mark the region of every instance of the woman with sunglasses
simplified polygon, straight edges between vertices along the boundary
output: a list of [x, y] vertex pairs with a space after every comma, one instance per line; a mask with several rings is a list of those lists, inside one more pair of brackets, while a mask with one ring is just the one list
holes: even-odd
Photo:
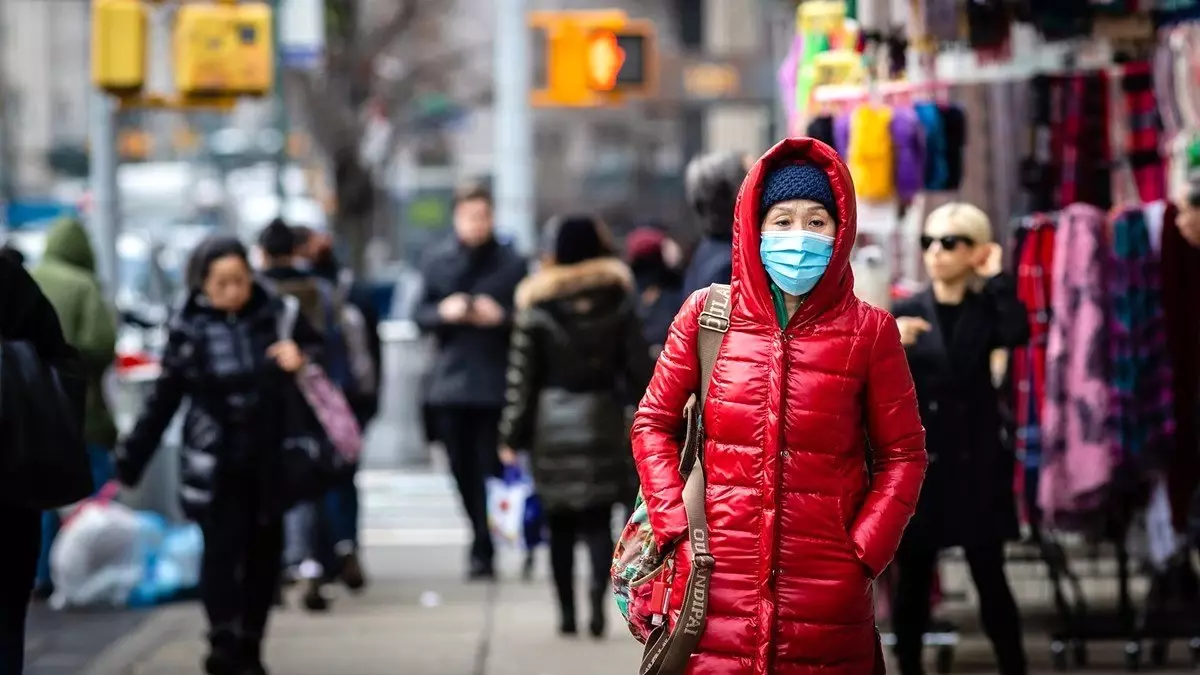
[[992, 239], [991, 223], [981, 210], [969, 204], [951, 203], [938, 208], [928, 216], [921, 242], [931, 287], [895, 305], [894, 310], [913, 376], [926, 435], [930, 467], [914, 514], [896, 556], [897, 575], [892, 620], [896, 637], [896, 654], [902, 675], [921, 675], [923, 638], [930, 622], [930, 602], [939, 551], [955, 547], [962, 547], [978, 596], [983, 627], [995, 650], [999, 674], [1024, 675], [1027, 671], [1018, 610], [1004, 572], [1004, 542], [1019, 536], [1013, 485], [1016, 458], [1003, 439], [1000, 402], [991, 371], [991, 355], [995, 350], [1019, 347], [1029, 339], [1028, 312], [1017, 297], [1014, 280], [1001, 269], [1002, 250]]

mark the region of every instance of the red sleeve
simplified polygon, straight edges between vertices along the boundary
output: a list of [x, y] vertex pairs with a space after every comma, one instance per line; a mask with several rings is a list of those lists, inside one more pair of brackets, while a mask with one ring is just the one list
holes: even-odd
[[881, 319], [871, 351], [869, 371], [866, 386], [866, 423], [872, 450], [872, 478], [869, 492], [850, 532], [860, 559], [875, 575], [880, 574], [893, 558], [904, 530], [915, 509], [926, 469], [925, 432], [920, 419], [915, 389], [895, 320], [881, 311], [876, 315]]
[[680, 431], [684, 423], [683, 410], [690, 395], [698, 389], [699, 378], [698, 339], [698, 321], [708, 290], [703, 289], [692, 294], [673, 321], [649, 384], [635, 417], [632, 429], [632, 446], [642, 491], [658, 547], [662, 550], [686, 533], [687, 521], [682, 500], [683, 479], [679, 471]]

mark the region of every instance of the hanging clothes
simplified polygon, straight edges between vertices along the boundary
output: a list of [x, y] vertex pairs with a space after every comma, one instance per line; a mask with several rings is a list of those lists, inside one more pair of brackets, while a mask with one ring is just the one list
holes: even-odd
[[1056, 224], [1049, 215], [1036, 214], [1023, 218], [1020, 226], [1021, 239], [1016, 256], [1016, 271], [1017, 295], [1026, 309], [1030, 328], [1030, 339], [1026, 346], [1014, 349], [1010, 360], [1013, 395], [1013, 409], [1016, 420], [1015, 448], [1018, 463], [1014, 486], [1022, 512], [1022, 520], [1027, 523], [1037, 522], [1037, 497], [1038, 477], [1042, 462], [1042, 433], [1043, 409], [1046, 398], [1046, 358], [1051, 324], [1052, 284], [1056, 231]]
[[946, 163], [948, 146], [940, 108], [934, 102], [919, 102], [913, 108], [923, 129], [926, 141], [925, 180], [925, 189], [933, 191], [945, 190], [950, 181], [949, 169]]
[[1164, 199], [1166, 195], [1166, 167], [1160, 150], [1163, 144], [1162, 123], [1158, 112], [1159, 108], [1154, 89], [1150, 62], [1124, 64], [1121, 73], [1121, 87], [1127, 124], [1123, 151], [1126, 155], [1133, 173], [1141, 202], [1146, 203]]
[[1108, 82], [1105, 72], [1066, 76], [1061, 82], [1061, 143], [1056, 156], [1063, 158], [1059, 178], [1057, 204], [1087, 203], [1106, 209], [1112, 205], [1110, 169]]
[[1116, 467], [1109, 439], [1109, 413], [1106, 279], [1104, 273], [1106, 250], [1104, 242], [1105, 213], [1093, 206], [1075, 203], [1062, 212], [1055, 235], [1051, 294], [1051, 318], [1047, 346], [1042, 439], [1043, 454], [1037, 499], [1046, 521], [1052, 523], [1098, 508]]
[[1036, 212], [1050, 211], [1057, 208], [1057, 166], [1055, 162], [1053, 125], [1054, 117], [1054, 81], [1049, 75], [1034, 76], [1030, 82], [1027, 110], [1028, 122], [1028, 140], [1029, 152], [1021, 161], [1020, 180], [1029, 210]]
[[806, 130], [806, 135], [821, 141], [831, 146], [835, 146], [834, 122], [832, 116], [828, 115], [820, 115], [813, 118], [810, 122]]
[[892, 145], [895, 153], [895, 183], [897, 195], [902, 202], [909, 202], [924, 187], [925, 145], [921, 125], [914, 111], [910, 108], [894, 108], [891, 126]]
[[1145, 470], [1164, 468], [1170, 457], [1175, 431], [1173, 393], [1161, 299], [1161, 282], [1158, 264], [1152, 250], [1145, 215], [1141, 208], [1129, 208], [1118, 212], [1111, 221], [1111, 241], [1107, 249], [1108, 352], [1112, 370], [1109, 380], [1112, 432], [1109, 436], [1113, 458], [1122, 466], [1137, 470], [1120, 472], [1121, 476], [1140, 480]]
[[1176, 451], [1168, 471], [1168, 483], [1173, 521], [1180, 532], [1186, 528], [1189, 500], [1200, 482], [1200, 313], [1197, 300], [1200, 296], [1200, 248], [1192, 247], [1183, 237], [1176, 223], [1178, 209], [1171, 204], [1164, 215], [1161, 249], [1164, 317], [1173, 373], [1176, 428]]
[[851, 114], [848, 162], [858, 198], [870, 201], [886, 201], [895, 195], [894, 166], [894, 151], [891, 137], [892, 109], [885, 106], [863, 105], [856, 108]]

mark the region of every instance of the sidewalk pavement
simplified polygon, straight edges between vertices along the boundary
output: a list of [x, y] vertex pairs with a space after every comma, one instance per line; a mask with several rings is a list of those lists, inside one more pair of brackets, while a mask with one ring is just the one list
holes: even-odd
[[[552, 675], [628, 675], [636, 672], [641, 648], [626, 633], [615, 608], [611, 611], [609, 633], [603, 642], [584, 637], [564, 641], [556, 635], [557, 620], [550, 585], [544, 578], [528, 584], [516, 580], [516, 560], [511, 560], [503, 582], [492, 586], [462, 583], [459, 548], [371, 550], [368, 560], [371, 569], [384, 572], [363, 597], [339, 596], [329, 615], [310, 615], [292, 607], [276, 613], [267, 650], [268, 664], [275, 675]], [[189, 675], [197, 673], [204, 653], [202, 613], [196, 605], [163, 608], [124, 639], [114, 644], [84, 675]], [[965, 628], [952, 667], [955, 673], [994, 673], [993, 658], [969, 607], [958, 606], [951, 616]], [[1051, 673], [1049, 641], [1038, 619], [1030, 617], [1026, 644], [1033, 673]], [[1086, 672], [1096, 675], [1124, 673], [1122, 643], [1097, 644], [1090, 647], [1091, 666]], [[1176, 644], [1171, 651], [1176, 668], [1187, 660], [1186, 645]], [[1018, 593], [1022, 594], [1026, 581], [1017, 579]], [[1154, 673], [1147, 664], [1141, 672]], [[934, 653], [929, 652], [931, 674]]]

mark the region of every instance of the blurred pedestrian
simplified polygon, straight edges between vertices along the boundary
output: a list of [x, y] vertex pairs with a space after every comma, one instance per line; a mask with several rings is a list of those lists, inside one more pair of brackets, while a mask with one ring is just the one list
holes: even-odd
[[[626, 238], [626, 258], [634, 276], [638, 298], [638, 314], [642, 324], [644, 338], [655, 358], [659, 354], [666, 339], [670, 325], [682, 302], [682, 280], [678, 271], [668, 264], [665, 251], [670, 244], [665, 233], [656, 228], [644, 227], [633, 230]], [[642, 392], [636, 392], [639, 399]]]
[[468, 578], [484, 580], [495, 579], [494, 550], [487, 519], [486, 478], [499, 473], [498, 425], [505, 398], [505, 377], [515, 287], [527, 271], [526, 263], [513, 248], [495, 239], [492, 195], [480, 186], [465, 186], [456, 193], [453, 212], [453, 236], [435, 245], [423, 261], [424, 294], [414, 317], [420, 327], [435, 337], [437, 345], [426, 401], [431, 408], [436, 437], [443, 443], [474, 535], [469, 556]]
[[[919, 494], [926, 463], [924, 437], [912, 383], [894, 319], [853, 296], [849, 259], [856, 235], [856, 198], [849, 170], [833, 148], [810, 138], [782, 140], [755, 164], [742, 184], [734, 221], [732, 286], [693, 293], [675, 320], [633, 425], [632, 442], [655, 549], [667, 554], [663, 570], [629, 610], [640, 631], [657, 619], [687, 621], [675, 638], [696, 637], [688, 671], [725, 674], [829, 672], [864, 674], [883, 672], [882, 648], [875, 627], [872, 582], [890, 563]], [[685, 493], [680, 448], [688, 400], [704, 390], [702, 468], [706, 487]], [[712, 553], [703, 604], [696, 608], [690, 584], [694, 554]], [[706, 388], [700, 354], [715, 333], [721, 340]], [[707, 528], [693, 524], [697, 513], [707, 516]], [[693, 552], [688, 540], [707, 549]]]
[[981, 210], [970, 204], [950, 203], [929, 214], [921, 241], [931, 286], [912, 297], [896, 303], [894, 310], [917, 390], [931, 463], [916, 509], [894, 561], [897, 573], [892, 614], [900, 672], [904, 675], [923, 674], [923, 636], [930, 623], [930, 606], [940, 550], [962, 546], [976, 590], [984, 629], [993, 645], [1001, 675], [1023, 675], [1027, 670], [1018, 608], [1004, 572], [1004, 543], [1019, 537], [1016, 503], [1012, 485], [1016, 462], [1014, 451], [1003, 440], [1000, 397], [993, 383], [990, 361], [993, 350], [1014, 348], [1027, 343], [1030, 331], [1026, 310], [1017, 296], [1015, 279], [1002, 271], [1000, 245], [993, 243], [991, 222]]
[[296, 321], [293, 340], [279, 340], [279, 326], [285, 303], [254, 278], [245, 246], [233, 238], [217, 237], [201, 243], [188, 267], [198, 281], [170, 323], [168, 343], [161, 361], [162, 369], [135, 427], [118, 454], [117, 472], [122, 484], [136, 487], [182, 401], [189, 400], [184, 422], [180, 498], [185, 514], [201, 526], [204, 537], [200, 595], [208, 618], [210, 651], [203, 665], [209, 675], [263, 675], [262, 644], [272, 603], [278, 587], [283, 541], [283, 499], [278, 486], [286, 410], [282, 406], [295, 373], [321, 351], [321, 338], [301, 315]]
[[[295, 298], [302, 314], [321, 337], [325, 366], [336, 359], [340, 367], [329, 373], [333, 381], [346, 388], [348, 358], [336, 321], [336, 293], [331, 284], [315, 274], [306, 260], [298, 253], [303, 249], [297, 231], [277, 217], [260, 232], [258, 243], [262, 265], [262, 276], [273, 292]], [[323, 589], [327, 582], [342, 566], [336, 558], [332, 541], [334, 524], [327, 518], [326, 499], [296, 505], [285, 515], [284, 584], [300, 583], [303, 605], [310, 611], [320, 612], [329, 609], [329, 601]], [[354, 566], [362, 576], [356, 553], [352, 548], [345, 555], [353, 558], [346, 567]]]
[[[103, 392], [102, 380], [116, 360], [117, 323], [115, 313], [106, 301], [96, 275], [94, 252], [86, 230], [76, 218], [66, 218], [53, 225], [48, 234], [42, 260], [30, 273], [57, 311], [66, 340], [80, 352], [87, 370], [88, 384], [85, 415], [85, 438], [92, 464], [94, 485], [98, 489], [112, 478], [111, 451], [117, 439], [117, 430]], [[43, 513], [41, 555], [39, 560], [36, 597], [47, 598], [54, 592], [50, 569], [50, 550], [62, 523], [56, 510]]]
[[572, 215], [550, 220], [542, 267], [523, 281], [516, 291], [516, 322], [509, 361], [507, 403], [500, 425], [504, 461], [514, 462], [514, 450], [530, 450], [534, 480], [548, 524], [553, 575], [560, 607], [560, 633], [570, 635], [577, 633], [574, 566], [576, 543], [586, 543], [590, 562], [591, 635], [604, 635], [613, 547], [611, 524], [613, 505], [625, 502], [636, 479], [629, 453], [624, 408], [631, 393], [643, 393], [653, 367], [637, 315], [637, 299], [632, 271], [616, 257], [604, 224], [591, 215]]
[[732, 249], [735, 206], [739, 189], [750, 163], [749, 158], [738, 152], [718, 152], [699, 156], [690, 162], [685, 173], [686, 199], [698, 226], [702, 237], [693, 254], [684, 278], [682, 292], [686, 295], [716, 283], [729, 284], [732, 272]]
[[[4, 552], [0, 559], [0, 673], [7, 675], [22, 675], [24, 663], [27, 608], [34, 585], [39, 554], [40, 528], [38, 511], [11, 502], [0, 493], [0, 521], [3, 525]], [[0, 305], [0, 337], [4, 342], [3, 349], [8, 350], [8, 341], [23, 341], [32, 344], [40, 358], [55, 368], [67, 366], [82, 369], [83, 365], [76, 350], [67, 343], [54, 307], [25, 269], [8, 256], [0, 256], [0, 288], [4, 289], [5, 299]], [[0, 437], [0, 458], [6, 467], [10, 466], [10, 439]], [[18, 475], [5, 475], [6, 479], [20, 481], [28, 477]], [[5, 399], [16, 392], [5, 392]], [[8, 412], [0, 409], [0, 417]], [[6, 376], [4, 386], [10, 386]], [[62, 420], [69, 425], [72, 420]]]
[[[354, 342], [354, 349], [366, 349], [363, 355], [348, 355], [351, 360], [369, 359], [370, 376], [367, 382], [356, 382], [344, 392], [360, 427], [365, 430], [378, 414], [382, 376], [382, 346], [379, 334], [380, 318], [368, 291], [356, 283], [349, 269], [342, 267], [335, 257], [332, 237], [326, 232], [310, 232], [306, 238], [302, 232], [298, 238], [300, 257], [307, 259], [307, 268], [318, 278], [329, 284], [335, 294], [335, 302], [342, 310], [346, 319], [351, 312], [356, 315], [353, 320], [344, 320], [340, 329], [346, 334], [347, 348]], [[322, 546], [328, 549], [322, 557], [326, 562], [326, 578], [339, 578], [350, 590], [357, 591], [365, 587], [366, 577], [359, 553], [359, 494], [355, 480], [356, 466], [341, 477], [323, 505], [328, 529]], [[347, 335], [358, 330], [359, 336]]]

